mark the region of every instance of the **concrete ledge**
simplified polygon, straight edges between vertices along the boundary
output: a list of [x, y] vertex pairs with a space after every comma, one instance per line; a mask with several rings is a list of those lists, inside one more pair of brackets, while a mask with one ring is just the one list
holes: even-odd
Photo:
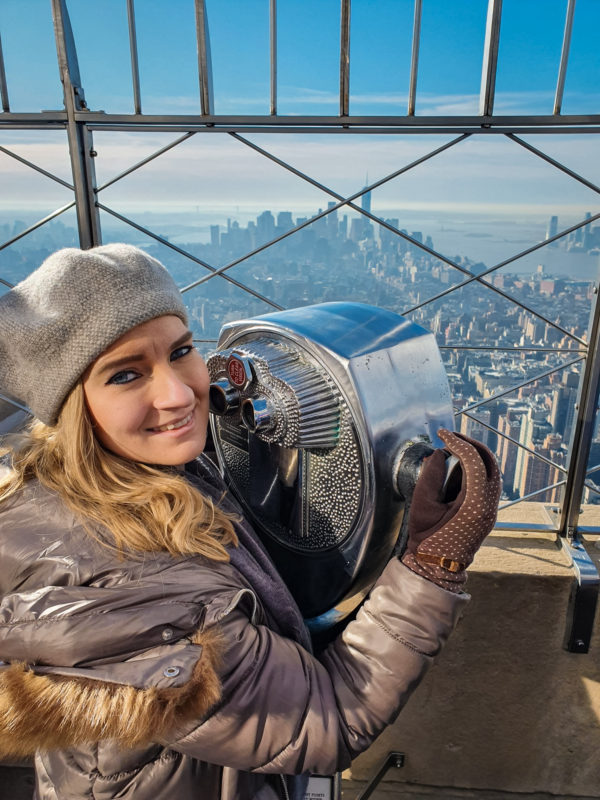
[[[429, 798], [437, 798], [443, 800], [594, 800], [588, 796], [560, 795], [534, 792], [526, 794], [477, 789], [473, 790], [442, 787], [416, 785], [389, 780], [381, 784], [369, 796], [369, 800], [425, 800]], [[356, 800], [369, 784], [350, 780], [342, 780], [342, 800]]]
[[[368, 781], [391, 749], [406, 753], [405, 767], [387, 774], [387, 782], [400, 794], [400, 785], [446, 788], [437, 796], [450, 797], [448, 789], [482, 792], [536, 793], [574, 797], [600, 797], [600, 634], [597, 623], [589, 654], [569, 654], [562, 648], [567, 606], [573, 575], [552, 534], [491, 534], [471, 569], [467, 588], [473, 598], [449, 644], [393, 726], [386, 730], [372, 747], [354, 762], [347, 776], [355, 781]], [[596, 561], [600, 552], [591, 541], [588, 548]]]

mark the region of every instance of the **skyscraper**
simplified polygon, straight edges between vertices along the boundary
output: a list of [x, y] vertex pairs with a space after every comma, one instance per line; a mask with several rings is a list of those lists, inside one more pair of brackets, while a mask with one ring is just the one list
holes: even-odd
[[[373, 237], [372, 224], [368, 218], [363, 216], [362, 219], [362, 238], [372, 239]], [[371, 213], [371, 192], [368, 191], [361, 195], [361, 207], [366, 213]], [[365, 181], [365, 187], [368, 186], [368, 174]]]
[[[558, 230], [558, 216], [551, 216], [547, 227], [546, 234], [546, 240], [550, 239], [557, 234]], [[551, 247], [552, 246], [556, 246], [556, 243], [552, 243]]]

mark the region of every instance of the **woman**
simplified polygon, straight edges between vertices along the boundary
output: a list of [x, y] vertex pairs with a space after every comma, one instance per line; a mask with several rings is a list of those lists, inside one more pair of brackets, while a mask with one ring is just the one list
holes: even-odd
[[407, 553], [390, 561], [356, 618], [316, 659], [297, 607], [204, 452], [208, 412], [208, 375], [203, 360], [194, 349], [180, 292], [162, 265], [135, 247], [113, 244], [86, 251], [61, 250], [0, 300], [0, 387], [30, 408], [37, 419], [9, 450], [10, 473], [0, 486], [0, 739], [0, 756], [35, 756], [37, 798], [233, 799], [301, 796], [304, 780], [284, 777], [310, 772], [329, 774], [346, 767], [395, 717], [448, 636], [469, 596], [462, 593], [466, 567], [494, 523], [499, 491], [498, 472], [492, 455], [482, 446], [443, 430], [439, 435], [462, 462], [464, 484], [456, 501], [448, 506], [438, 500], [444, 457], [440, 450], [427, 459], [414, 493]]

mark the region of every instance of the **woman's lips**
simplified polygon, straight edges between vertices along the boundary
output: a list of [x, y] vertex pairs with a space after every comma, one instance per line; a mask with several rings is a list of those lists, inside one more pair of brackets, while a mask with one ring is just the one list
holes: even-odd
[[179, 429], [186, 426], [192, 421], [193, 415], [193, 411], [191, 411], [183, 418], [177, 421], [164, 425], [148, 429], [153, 432], [166, 432]]

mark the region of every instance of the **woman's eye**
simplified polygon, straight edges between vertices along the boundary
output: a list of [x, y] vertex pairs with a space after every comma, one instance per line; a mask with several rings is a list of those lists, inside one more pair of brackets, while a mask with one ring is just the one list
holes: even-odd
[[171, 361], [174, 361], [188, 354], [196, 348], [192, 345], [185, 345], [174, 350], [171, 354]]
[[132, 370], [124, 370], [117, 373], [110, 378], [107, 382], [109, 384], [117, 384], [117, 385], [129, 383], [134, 380], [138, 377], [138, 373]]

